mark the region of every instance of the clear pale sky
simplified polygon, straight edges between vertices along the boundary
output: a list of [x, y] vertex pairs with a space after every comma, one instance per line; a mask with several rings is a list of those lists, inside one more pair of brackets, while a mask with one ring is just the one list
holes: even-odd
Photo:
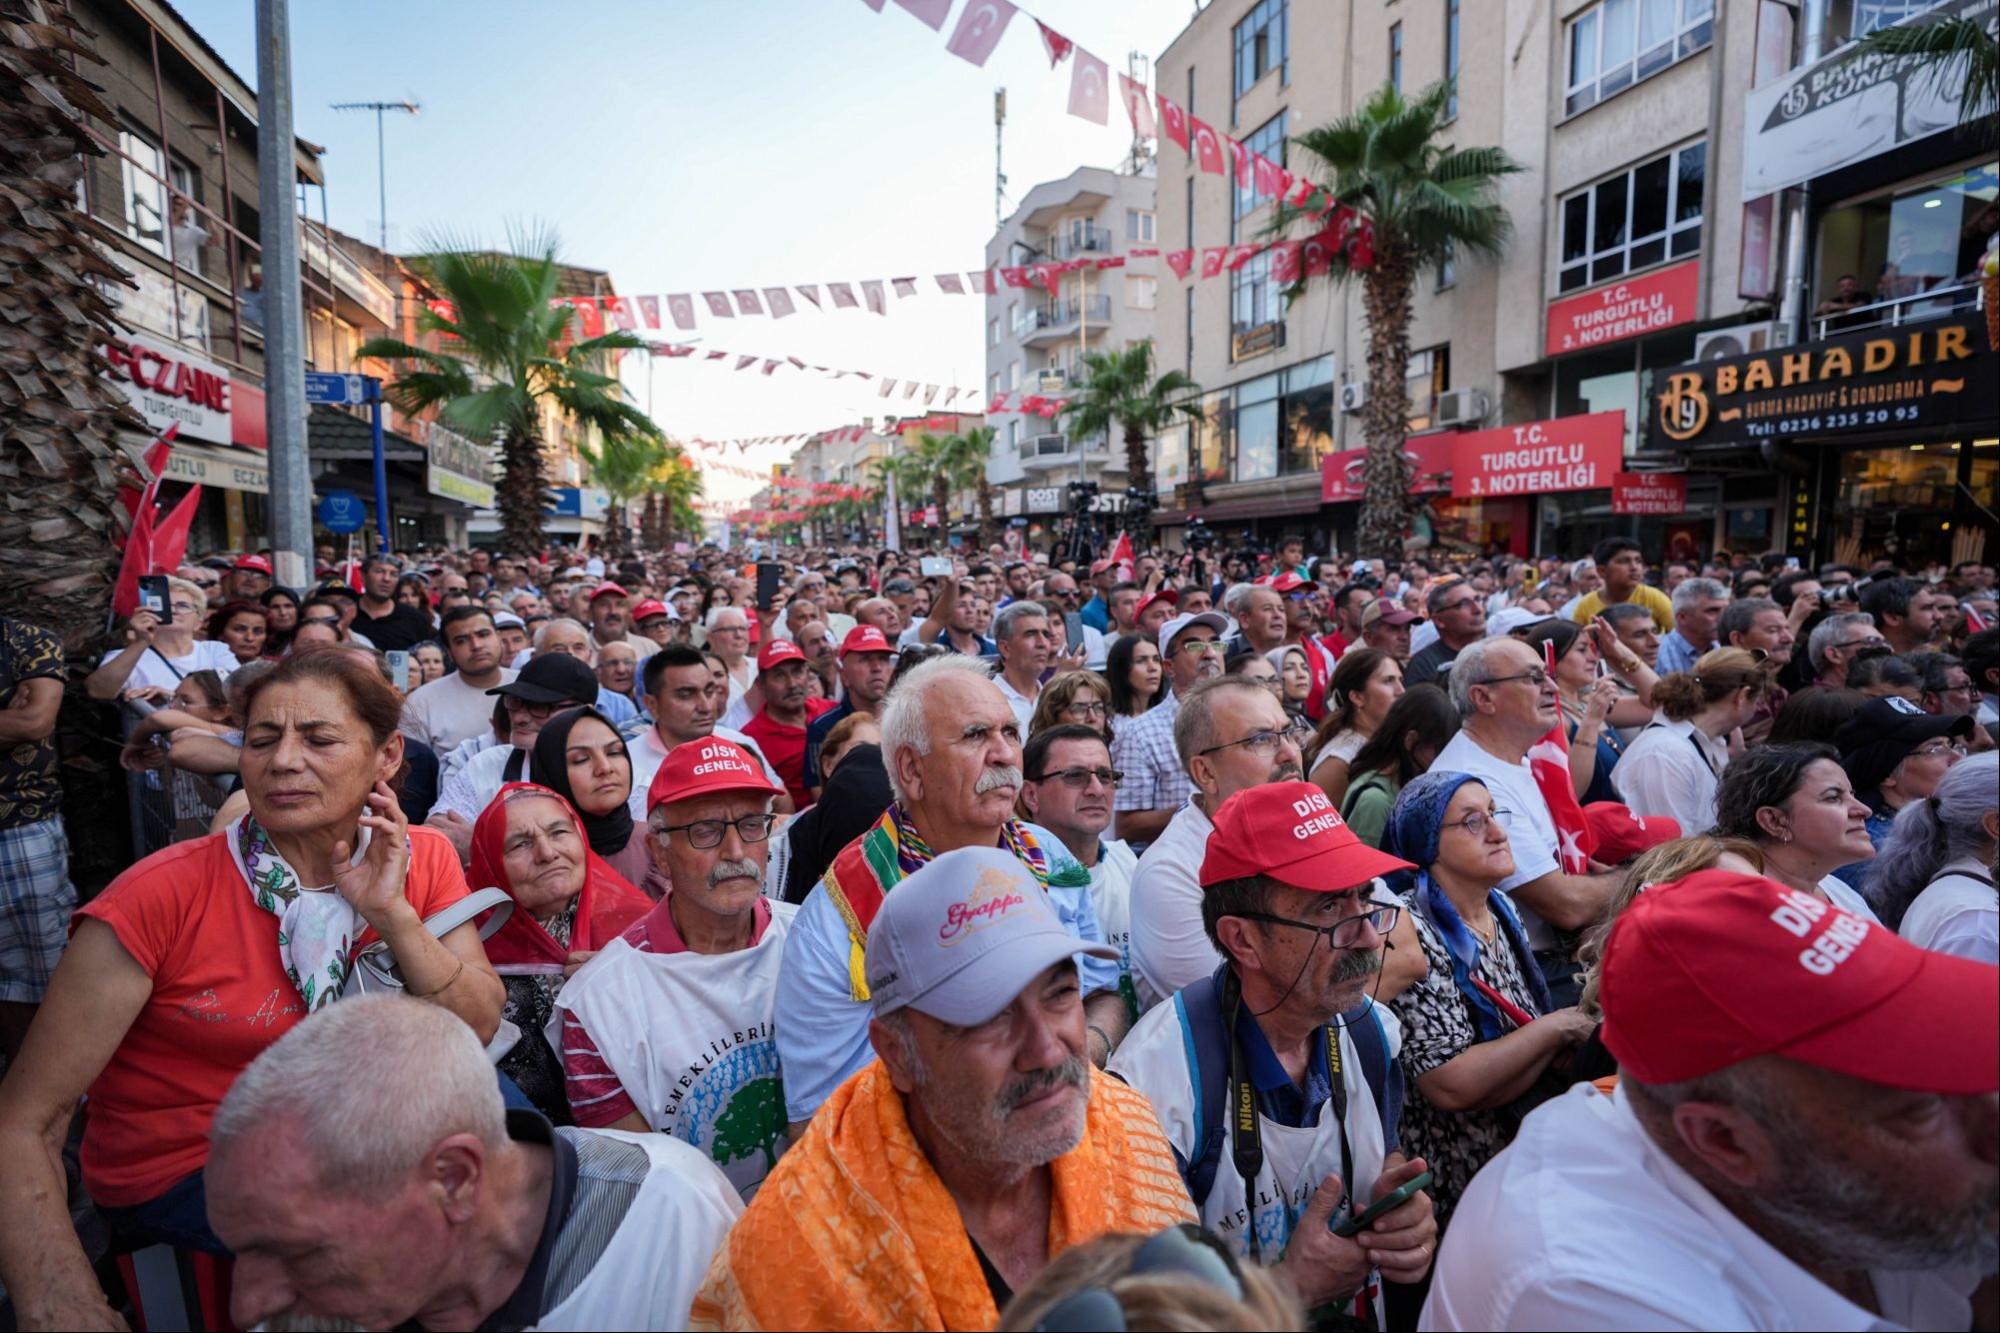
[[[931, 275], [977, 268], [994, 227], [993, 88], [1006, 86], [1008, 208], [1033, 185], [1085, 165], [1115, 166], [1129, 149], [1129, 123], [1114, 96], [1105, 128], [1065, 113], [1073, 59], [1052, 71], [1031, 18], [1019, 12], [983, 69], [944, 50], [964, 0], [937, 33], [891, 1], [878, 15], [861, 0], [666, 0], [566, 5], [428, 0], [292, 0], [295, 132], [327, 148], [328, 214], [336, 228], [374, 240], [378, 221], [375, 115], [331, 111], [333, 101], [416, 99], [421, 116], [391, 115], [386, 130], [391, 247], [411, 251], [441, 232], [499, 244], [511, 222], [552, 224], [567, 262], [607, 270], [621, 294], [664, 293], [917, 275], [920, 295], [891, 303], [886, 319], [860, 309], [757, 318], [713, 319], [697, 298], [698, 335], [708, 347], [968, 388], [983, 385], [983, 299], [940, 295]], [[879, 399], [871, 383], [782, 369], [770, 377], [696, 358], [646, 364], [636, 356], [626, 376], [637, 400], [676, 436], [761, 436], [830, 428], [921, 403]], [[1130, 51], [1156, 57], [1192, 17], [1191, 0], [1037, 0], [1035, 14], [1122, 73]], [[247, 81], [255, 82], [254, 11], [248, 0], [174, 0], [178, 9]], [[741, 499], [756, 483], [710, 472], [710, 497]], [[729, 460], [766, 468], [788, 451], [763, 447]]]

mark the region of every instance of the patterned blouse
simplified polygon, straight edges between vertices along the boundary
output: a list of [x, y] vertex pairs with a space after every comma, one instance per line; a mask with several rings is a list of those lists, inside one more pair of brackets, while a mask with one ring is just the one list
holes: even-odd
[[[1453, 981], [1451, 956], [1439, 935], [1420, 915], [1405, 911], [1417, 929], [1429, 973], [1398, 997], [1391, 1005], [1403, 1028], [1401, 1056], [1406, 1077], [1407, 1097], [1400, 1126], [1406, 1154], [1423, 1157], [1435, 1176], [1429, 1192], [1436, 1201], [1439, 1225], [1442, 1229], [1475, 1173], [1512, 1140], [1519, 1123], [1518, 1114], [1506, 1107], [1460, 1112], [1443, 1111], [1424, 1098], [1416, 1080], [1457, 1057], [1477, 1041], [1477, 1031], [1467, 1005]], [[1540, 1009], [1504, 930], [1499, 930], [1492, 945], [1481, 948], [1477, 975], [1527, 1013], [1539, 1015]]]

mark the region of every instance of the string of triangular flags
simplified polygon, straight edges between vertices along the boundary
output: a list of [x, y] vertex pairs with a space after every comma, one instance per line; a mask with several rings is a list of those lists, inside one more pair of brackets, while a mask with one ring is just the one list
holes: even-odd
[[[819, 372], [836, 379], [853, 376], [876, 384], [878, 398], [892, 398], [900, 386], [902, 400], [913, 400], [921, 391], [923, 406], [949, 406], [956, 402], [975, 402], [982, 392], [976, 388], [961, 388], [881, 376], [871, 372], [838, 369], [808, 363], [795, 356], [774, 358], [715, 349], [704, 349], [692, 344], [647, 343], [648, 353], [670, 359], [689, 359], [701, 351], [700, 363], [731, 363], [737, 373], [761, 366], [761, 373], [768, 376], [782, 369]], [[1053, 417], [1068, 400], [1016, 391], [993, 394], [981, 411], [987, 414], [1014, 412]], [[806, 439], [807, 435], [784, 437], [759, 437], [754, 443], [786, 443]], [[745, 452], [752, 442], [745, 441], [740, 447]], [[1263, 247], [1234, 247], [1240, 249], [1259, 249]]]

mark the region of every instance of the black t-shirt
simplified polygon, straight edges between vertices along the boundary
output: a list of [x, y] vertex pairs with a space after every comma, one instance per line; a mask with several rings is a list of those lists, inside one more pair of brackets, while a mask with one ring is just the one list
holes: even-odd
[[385, 651], [405, 651], [420, 643], [433, 640], [436, 636], [436, 631], [428, 616], [398, 601], [387, 614], [379, 617], [370, 616], [365, 609], [357, 609], [351, 628], [367, 637], [377, 648]]

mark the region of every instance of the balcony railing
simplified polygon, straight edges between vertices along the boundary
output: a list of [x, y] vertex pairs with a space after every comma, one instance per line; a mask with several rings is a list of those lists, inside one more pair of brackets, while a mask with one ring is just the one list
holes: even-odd
[[1063, 327], [1077, 323], [1081, 317], [1094, 324], [1108, 324], [1111, 317], [1111, 301], [1108, 296], [1097, 295], [1086, 298], [1054, 301], [1025, 310], [1016, 318], [1015, 337], [1025, 338], [1043, 330]]
[[1969, 283], [1935, 288], [1918, 294], [1872, 303], [1835, 314], [1813, 317], [1810, 324], [1812, 339], [1817, 340], [1832, 336], [1926, 320], [1965, 310], [1982, 310], [1985, 304], [1983, 283]]
[[1112, 247], [1111, 233], [1105, 229], [1091, 228], [1079, 233], [1061, 233], [1051, 243], [1051, 254], [1055, 259], [1062, 260], [1089, 254], [1108, 253]]

